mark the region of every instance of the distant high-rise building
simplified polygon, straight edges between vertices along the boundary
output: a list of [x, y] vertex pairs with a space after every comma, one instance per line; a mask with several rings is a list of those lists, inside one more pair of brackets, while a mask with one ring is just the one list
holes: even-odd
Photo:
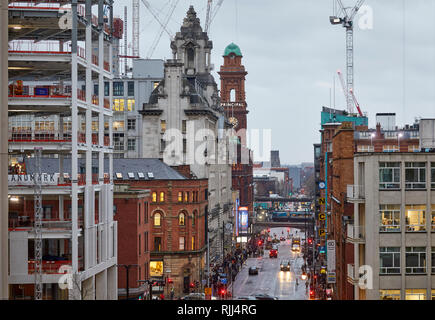
[[271, 153], [271, 167], [276, 167], [274, 168], [281, 167], [279, 154], [279, 150], [272, 150]]

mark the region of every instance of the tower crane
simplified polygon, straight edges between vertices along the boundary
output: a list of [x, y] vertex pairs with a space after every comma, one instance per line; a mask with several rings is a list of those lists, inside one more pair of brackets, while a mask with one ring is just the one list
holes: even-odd
[[347, 92], [343, 77], [343, 76], [340, 70], [337, 71], [339, 77], [342, 89], [345, 96], [347, 102], [351, 98], [356, 107], [360, 116], [363, 117], [363, 114], [361, 110], [358, 102], [355, 96], [353, 89], [349, 89], [351, 90], [348, 92]]
[[221, 7], [224, 0], [219, 0], [219, 1], [214, 8], [212, 8], [213, 2], [213, 0], [207, 0], [207, 7], [206, 20], [204, 28], [204, 32], [208, 33], [210, 28], [210, 26], [220, 8]]
[[330, 23], [334, 25], [341, 24], [346, 30], [346, 58], [347, 80], [347, 85], [346, 96], [348, 112], [352, 114], [353, 112], [353, 104], [354, 102], [352, 98], [351, 91], [353, 94], [354, 82], [354, 64], [353, 41], [353, 21], [357, 13], [363, 4], [365, 0], [358, 0], [357, 4], [352, 8], [345, 8], [341, 0], [335, 0], [334, 5], [334, 11], [332, 16], [330, 16]]
[[[149, 50], [147, 56], [147, 60], [149, 57], [150, 59], [153, 54], [162, 36], [162, 35], [166, 28], [174, 12], [176, 7], [178, 4], [180, 0], [174, 0], [171, 6], [165, 21], [163, 22], [159, 31], [154, 41]], [[174, 36], [170, 35], [171, 39]]]

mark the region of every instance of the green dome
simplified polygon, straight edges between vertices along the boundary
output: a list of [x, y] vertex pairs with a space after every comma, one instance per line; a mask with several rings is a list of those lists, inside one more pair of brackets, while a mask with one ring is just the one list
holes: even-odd
[[237, 56], [242, 56], [241, 50], [240, 49], [236, 44], [232, 43], [226, 47], [224, 54], [224, 56], [228, 56], [229, 54], [233, 53]]

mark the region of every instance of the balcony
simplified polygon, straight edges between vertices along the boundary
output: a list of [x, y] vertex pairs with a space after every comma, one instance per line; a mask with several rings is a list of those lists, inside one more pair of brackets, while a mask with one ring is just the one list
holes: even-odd
[[347, 201], [353, 203], [365, 202], [365, 197], [364, 186], [360, 185], [347, 185]]
[[[42, 260], [42, 273], [47, 274], [66, 274], [69, 268], [65, 268], [65, 267], [61, 269], [62, 266], [67, 266], [72, 267], [72, 261], [70, 260]], [[34, 274], [35, 272], [35, 267], [36, 263], [35, 260], [29, 260], [28, 263], [28, 273], [30, 274]], [[79, 264], [79, 271], [83, 271], [84, 269], [83, 258], [79, 256], [78, 260]], [[61, 257], [57, 258], [61, 259]]]
[[365, 241], [365, 230], [364, 226], [357, 226], [350, 224], [348, 224], [347, 227], [347, 235], [346, 240], [351, 243], [364, 243]]
[[347, 280], [350, 284], [355, 285], [358, 283], [359, 279], [356, 275], [355, 268], [356, 267], [352, 264], [347, 264]]

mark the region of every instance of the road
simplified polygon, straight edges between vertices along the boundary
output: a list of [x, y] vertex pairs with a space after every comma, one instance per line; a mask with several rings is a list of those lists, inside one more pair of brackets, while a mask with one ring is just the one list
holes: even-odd
[[[308, 296], [306, 291], [305, 282], [301, 280], [301, 267], [304, 262], [301, 254], [291, 252], [291, 241], [287, 240], [278, 244], [278, 258], [269, 258], [269, 250], [265, 250], [263, 257], [253, 258], [249, 258], [244, 265], [242, 269], [237, 276], [234, 283], [233, 297], [248, 296], [252, 296], [256, 294], [266, 294], [277, 297], [280, 300], [307, 300]], [[290, 260], [291, 264], [291, 272], [280, 271], [280, 262], [284, 259]], [[282, 236], [282, 230], [287, 237], [287, 228], [272, 228], [270, 232], [272, 237], [275, 232], [278, 238]], [[258, 275], [249, 275], [248, 270], [250, 266], [259, 266], [259, 271]], [[290, 235], [296, 235], [296, 229], [291, 228]], [[303, 240], [305, 235], [298, 230], [298, 234]], [[296, 277], [298, 277], [298, 285], [296, 285]]]

